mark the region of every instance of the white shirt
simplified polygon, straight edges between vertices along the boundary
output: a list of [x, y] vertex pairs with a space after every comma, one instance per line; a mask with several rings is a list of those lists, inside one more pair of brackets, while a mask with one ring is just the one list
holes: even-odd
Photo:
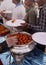
[[2, 2], [3, 1], [0, 1], [0, 7]]
[[24, 6], [22, 5], [24, 4], [20, 4], [16, 6], [14, 10], [13, 8], [12, 17], [12, 19], [24, 19], [25, 15], [26, 15], [26, 11]]
[[0, 11], [7, 10], [12, 10], [15, 6], [12, 2], [12, 0], [5, 0], [1, 3], [0, 10]]
[[[26, 15], [26, 11], [24, 6], [22, 5], [24, 4], [17, 4], [15, 8], [14, 10], [13, 8], [12, 17], [13, 21], [15, 19], [24, 19], [25, 15]], [[17, 30], [19, 29], [14, 28], [14, 30], [19, 31], [21, 31], [21, 29]]]
[[[1, 3], [0, 10], [1, 11], [5, 10], [8, 11], [6, 10], [11, 11], [15, 8], [15, 4], [12, 3], [12, 0], [5, 0]], [[7, 21], [4, 17], [3, 20], [4, 26], [6, 21]], [[7, 14], [9, 17], [13, 17], [9, 14]], [[9, 16], [9, 15], [10, 15], [11, 16]]]

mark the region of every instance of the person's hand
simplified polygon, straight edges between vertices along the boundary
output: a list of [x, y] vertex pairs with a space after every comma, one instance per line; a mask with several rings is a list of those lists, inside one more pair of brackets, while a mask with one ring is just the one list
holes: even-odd
[[4, 10], [0, 12], [0, 13], [6, 20], [10, 20], [10, 18], [6, 16], [6, 15], [5, 11], [7, 10]]
[[21, 26], [15, 27], [18, 29], [25, 29], [29, 26], [28, 25], [27, 23], [21, 23]]
[[28, 27], [28, 23], [21, 23], [22, 27], [22, 28], [26, 29]]
[[5, 14], [2, 10], [0, 13], [4, 18]]

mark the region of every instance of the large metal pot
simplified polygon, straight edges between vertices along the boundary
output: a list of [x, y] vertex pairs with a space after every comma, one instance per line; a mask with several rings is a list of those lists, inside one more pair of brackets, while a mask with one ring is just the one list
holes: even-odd
[[[17, 54], [21, 54], [29, 52], [33, 49], [34, 49], [34, 48], [36, 44], [36, 43], [33, 42], [33, 40], [27, 44], [19, 45], [14, 44], [16, 41], [13, 43], [14, 39], [13, 41], [11, 40], [13, 44], [14, 47], [9, 51], [13, 52]], [[30, 34], [26, 32], [19, 32], [21, 33], [29, 35], [31, 38], [31, 34]], [[9, 47], [10, 47], [10, 42], [9, 44], [6, 36], [6, 40]], [[11, 34], [17, 34], [18, 32], [14, 33]], [[12, 47], [12, 44], [11, 45]]]

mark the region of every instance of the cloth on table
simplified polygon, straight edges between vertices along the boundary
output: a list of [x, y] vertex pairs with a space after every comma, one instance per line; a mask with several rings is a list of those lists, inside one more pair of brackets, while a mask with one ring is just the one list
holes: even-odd
[[[46, 54], [45, 54], [40, 50], [36, 48], [34, 50], [28, 53], [27, 54], [24, 58], [22, 62], [21, 61], [21, 65], [46, 65]], [[13, 63], [9, 65], [18, 65], [13, 62]]]

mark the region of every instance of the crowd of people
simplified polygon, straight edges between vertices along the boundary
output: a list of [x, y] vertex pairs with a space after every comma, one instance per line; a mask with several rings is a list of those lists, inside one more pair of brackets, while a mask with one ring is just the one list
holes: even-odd
[[[6, 20], [10, 20], [10, 18], [8, 17], [3, 13], [3, 10], [11, 10], [12, 11], [12, 19], [24, 19], [26, 21], [26, 24], [25, 25], [27, 27], [28, 24], [28, 28], [31, 28], [34, 29], [35, 31], [43, 31], [46, 32], [46, 0], [43, 1], [41, 2], [41, 0], [40, 1], [39, 0], [25, 0], [24, 5], [22, 3], [20, 3], [20, 0], [12, 0], [12, 3], [10, 2], [10, 0], [8, 1], [5, 0], [2, 3], [0, 7], [0, 10], [1, 12], [0, 13]], [[23, 27], [20, 28], [23, 28], [25, 26], [23, 25]], [[27, 24], [27, 23], [29, 23]], [[13, 4], [14, 4], [14, 5]]]
[[[12, 4], [10, 1], [11, 0], [8, 1], [4, 0], [1, 5], [0, 8], [1, 13], [0, 13], [6, 20], [10, 20], [10, 18], [5, 15], [4, 16], [3, 10], [11, 10], [12, 12], [12, 19], [23, 19], [27, 22], [25, 23], [28, 23], [28, 27], [36, 30], [37, 31], [46, 31], [46, 0], [45, 0], [41, 2], [41, 0], [40, 1], [38, 0], [25, 0], [24, 5], [21, 3], [20, 4], [20, 0], [12, 0]], [[26, 26], [27, 28], [27, 24], [25, 24]], [[13, 4], [14, 4], [14, 5], [13, 6]], [[25, 6], [25, 7], [24, 8], [24, 6]], [[21, 28], [22, 28], [22, 27], [21, 26]]]

